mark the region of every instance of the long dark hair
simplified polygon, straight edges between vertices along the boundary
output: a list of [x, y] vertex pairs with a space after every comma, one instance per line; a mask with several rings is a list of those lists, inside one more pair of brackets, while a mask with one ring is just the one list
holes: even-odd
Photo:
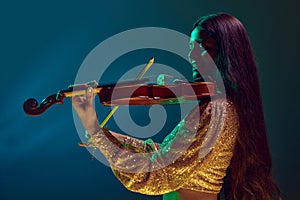
[[262, 200], [279, 199], [280, 193], [278, 188], [272, 177], [272, 161], [267, 138], [260, 90], [257, 69], [252, 49], [248, 36], [244, 27], [238, 19], [228, 14], [221, 13], [201, 17], [194, 25], [192, 30], [198, 26], [202, 27], [208, 34], [216, 40], [217, 44], [216, 48], [217, 54], [214, 60], [220, 72], [224, 82], [227, 98], [233, 101], [236, 106], [240, 121], [240, 130], [237, 139], [232, 160], [227, 172], [226, 178], [224, 183], [225, 187], [225, 198], [232, 200], [255, 199]]

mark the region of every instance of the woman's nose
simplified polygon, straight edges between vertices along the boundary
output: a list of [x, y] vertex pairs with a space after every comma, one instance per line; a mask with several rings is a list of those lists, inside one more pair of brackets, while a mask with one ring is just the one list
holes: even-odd
[[191, 62], [196, 60], [196, 52], [194, 48], [190, 50], [188, 56], [190, 62], [193, 63]]

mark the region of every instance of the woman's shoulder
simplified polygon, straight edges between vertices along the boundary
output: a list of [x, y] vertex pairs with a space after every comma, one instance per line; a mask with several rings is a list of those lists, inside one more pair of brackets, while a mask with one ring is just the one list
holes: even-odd
[[217, 98], [213, 99], [200, 102], [199, 105], [199, 111], [200, 109], [201, 113], [205, 113], [207, 114], [212, 112], [225, 113], [236, 113], [237, 110], [236, 105], [231, 99], [225, 98]]
[[216, 123], [235, 123], [233, 124], [239, 123], [239, 119], [237, 110], [237, 106], [235, 102], [230, 99], [226, 98], [217, 98], [215, 99], [210, 100], [212, 101], [205, 102], [202, 106], [200, 102], [199, 108], [200, 112], [200, 119], [204, 118], [202, 119], [208, 118], [209, 115], [210, 121], [214, 121]]
[[189, 127], [194, 127], [195, 125], [196, 124], [201, 125], [214, 123], [215, 124], [232, 122], [237, 123], [238, 121], [238, 117], [235, 104], [232, 100], [228, 99], [215, 98], [217, 99], [206, 100], [199, 103], [199, 105], [194, 108], [188, 115], [185, 119], [186, 125]]
[[240, 123], [239, 116], [237, 110], [237, 104], [233, 101], [231, 99], [225, 98], [224, 99], [218, 98], [220, 99], [215, 99], [209, 102], [208, 103], [206, 107], [206, 112], [210, 112], [211, 120], [212, 124], [221, 124], [222, 127], [226, 129], [238, 130], [239, 125]]

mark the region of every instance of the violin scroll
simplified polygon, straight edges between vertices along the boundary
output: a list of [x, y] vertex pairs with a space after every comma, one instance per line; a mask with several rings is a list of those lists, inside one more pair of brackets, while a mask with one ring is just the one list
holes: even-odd
[[63, 100], [65, 97], [65, 95], [60, 92], [56, 93], [58, 94], [53, 94], [49, 96], [42, 101], [40, 105], [39, 105], [37, 100], [33, 98], [28, 99], [24, 102], [23, 107], [25, 113], [31, 116], [36, 116], [41, 114], [47, 110], [50, 107], [55, 104], [63, 104]]

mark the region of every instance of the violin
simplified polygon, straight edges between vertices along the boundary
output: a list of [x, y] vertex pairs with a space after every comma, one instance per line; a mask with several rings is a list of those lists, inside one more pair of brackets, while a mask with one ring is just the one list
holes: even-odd
[[[199, 100], [205, 97], [215, 96], [216, 92], [214, 83], [210, 82], [203, 82], [183, 83], [163, 85], [151, 84], [143, 84], [148, 79], [142, 79], [140, 80], [128, 81], [116, 84], [99, 85], [93, 90], [99, 97], [101, 104], [105, 106], [132, 105], [152, 105], [156, 104], [165, 105], [182, 103], [186, 101]], [[72, 87], [65, 90], [61, 90], [56, 93], [49, 96], [43, 100], [39, 106], [37, 99], [32, 98], [28, 99], [24, 102], [23, 107], [25, 113], [31, 116], [36, 116], [42, 114], [50, 107], [55, 104], [63, 104], [63, 98], [70, 97], [77, 95], [84, 95], [87, 90], [74, 90]]]
[[[93, 90], [99, 97], [100, 103], [106, 106], [115, 106], [111, 112], [106, 118], [101, 125], [103, 126], [117, 109], [119, 105], [151, 105], [158, 104], [162, 105], [171, 104], [175, 104], [187, 101], [198, 100], [202, 98], [215, 96], [216, 90], [214, 83], [210, 82], [198, 82], [190, 83], [180, 82], [176, 84], [161, 85], [155, 84], [143, 84], [149, 79], [141, 79], [142, 77], [155, 61], [153, 56], [137, 77], [136, 80], [121, 82], [123, 83], [113, 84], [99, 85]], [[79, 95], [85, 95], [86, 90], [78, 90], [71, 87], [65, 90], [61, 90], [56, 93], [49, 96], [42, 101], [40, 105], [39, 105], [37, 100], [33, 98], [28, 99], [24, 102], [23, 107], [25, 113], [31, 116], [36, 116], [42, 114], [50, 107], [55, 104], [63, 104], [63, 98]]]

